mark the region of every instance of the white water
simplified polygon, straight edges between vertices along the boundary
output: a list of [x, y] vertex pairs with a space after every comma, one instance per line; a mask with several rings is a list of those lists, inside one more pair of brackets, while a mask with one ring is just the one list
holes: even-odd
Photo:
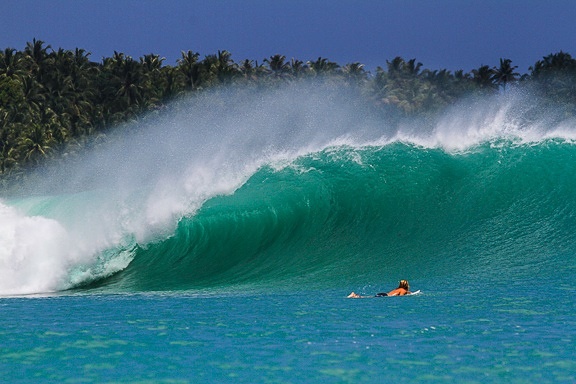
[[40, 292], [54, 289], [63, 278], [68, 264], [74, 261], [77, 257], [69, 246], [70, 240], [66, 231], [57, 221], [37, 216], [25, 216], [12, 208], [0, 203], [0, 294], [16, 294]]

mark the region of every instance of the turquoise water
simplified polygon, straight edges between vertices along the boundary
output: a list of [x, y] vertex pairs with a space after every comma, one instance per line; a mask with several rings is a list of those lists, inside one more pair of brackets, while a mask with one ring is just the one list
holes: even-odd
[[86, 295], [41, 298], [1, 299], [0, 306], [3, 315], [0, 324], [0, 364], [4, 381], [99, 382], [319, 382], [395, 382], [405, 380], [412, 382], [573, 382], [576, 378], [573, 286], [562, 286], [552, 295], [536, 295], [535, 288], [506, 292], [498, 287], [482, 293], [472, 290], [445, 291], [427, 281], [428, 291], [416, 296], [400, 298], [345, 299], [344, 292], [305, 292], [282, 294], [257, 293], [198, 296], [187, 294]]
[[[137, 125], [71, 163], [40, 170], [32, 187], [0, 201], [0, 370], [3, 381], [100, 382], [355, 382], [572, 382], [576, 380], [575, 302], [576, 242], [576, 124], [547, 112], [537, 122], [518, 119], [536, 100], [512, 94], [462, 106], [430, 120], [418, 122], [371, 114], [336, 91], [291, 89], [248, 100], [229, 95], [186, 103], [147, 124]], [[397, 298], [345, 299], [351, 290], [366, 295], [394, 289], [400, 279], [408, 279], [419, 295]]]

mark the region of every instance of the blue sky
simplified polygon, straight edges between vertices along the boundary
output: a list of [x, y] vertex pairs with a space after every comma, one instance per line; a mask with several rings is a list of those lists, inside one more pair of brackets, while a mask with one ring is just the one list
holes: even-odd
[[290, 0], [204, 0], [3, 0], [1, 5], [0, 48], [12, 47], [20, 50], [34, 38], [44, 41], [55, 49], [61, 47], [66, 49], [83, 48], [92, 53], [91, 60], [98, 61], [118, 51], [136, 58], [148, 53], [154, 53], [166, 58], [165, 64], [175, 64], [182, 51], [191, 50], [203, 56], [227, 49], [237, 63], [246, 58], [261, 61], [277, 53], [304, 61], [323, 57], [341, 64], [360, 62], [372, 69], [399, 55], [407, 59], [415, 58], [430, 69], [471, 70], [483, 64], [496, 66], [501, 58], [510, 58], [522, 73], [544, 56], [562, 50], [576, 56], [576, 1], [570, 0], [478, 0]]

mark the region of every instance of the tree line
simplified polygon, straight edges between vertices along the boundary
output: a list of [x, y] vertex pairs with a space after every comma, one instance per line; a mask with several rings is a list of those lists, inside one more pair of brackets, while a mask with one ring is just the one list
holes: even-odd
[[303, 79], [311, 79], [359, 89], [364, 99], [376, 108], [393, 109], [404, 115], [418, 115], [438, 111], [464, 97], [495, 94], [513, 85], [534, 87], [547, 102], [558, 105], [569, 115], [576, 116], [576, 60], [563, 51], [545, 56], [529, 68], [529, 73], [520, 75], [510, 59], [501, 59], [496, 66], [482, 65], [471, 72], [423, 69], [423, 63], [396, 57], [371, 73], [359, 62], [340, 65], [322, 57], [305, 62], [276, 54], [260, 62], [248, 59], [235, 63], [229, 51], [219, 51], [201, 58], [198, 52], [183, 51], [176, 65], [164, 65], [165, 59], [153, 53], [136, 59], [118, 52], [97, 62], [90, 60], [90, 53], [78, 48], [74, 50], [54, 49], [43, 41], [35, 39], [20, 51], [9, 47], [0, 52], [0, 185], [24, 177], [26, 170], [39, 164], [51, 157], [79, 153], [95, 137], [104, 136], [107, 129], [123, 122], [139, 119], [145, 113], [162, 110], [174, 99], [222, 85], [256, 88], [278, 86]]

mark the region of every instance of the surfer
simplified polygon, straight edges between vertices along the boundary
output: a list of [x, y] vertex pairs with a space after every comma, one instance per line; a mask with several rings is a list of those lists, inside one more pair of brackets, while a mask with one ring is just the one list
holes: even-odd
[[[409, 284], [407, 280], [400, 280], [398, 288], [395, 289], [387, 293], [381, 292], [383, 293], [378, 293], [375, 295], [376, 297], [391, 296], [401, 296], [412, 293], [410, 291], [410, 289]], [[351, 294], [346, 297], [351, 298], [361, 298], [364, 296], [359, 295], [354, 292], [351, 293]]]

